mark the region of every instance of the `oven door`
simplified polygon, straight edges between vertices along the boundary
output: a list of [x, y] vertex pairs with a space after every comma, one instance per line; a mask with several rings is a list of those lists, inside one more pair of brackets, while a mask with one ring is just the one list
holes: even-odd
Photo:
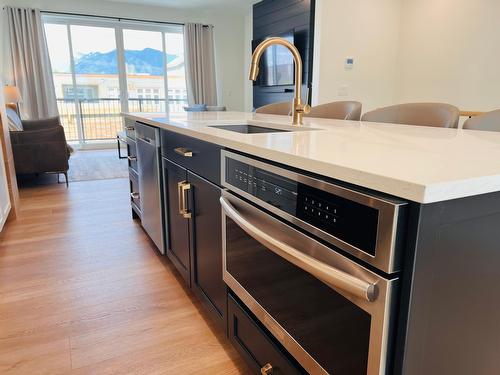
[[379, 276], [290, 226], [224, 190], [221, 200], [223, 223], [223, 253], [224, 257], [223, 274], [224, 281], [275, 337], [308, 372], [314, 374], [356, 375], [367, 374], [386, 374], [388, 345], [391, 328], [392, 299], [396, 291], [397, 279], [388, 280]]

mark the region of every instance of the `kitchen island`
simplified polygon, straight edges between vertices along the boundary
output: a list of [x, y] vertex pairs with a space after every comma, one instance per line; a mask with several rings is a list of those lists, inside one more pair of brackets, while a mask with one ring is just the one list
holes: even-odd
[[[290, 127], [288, 117], [231, 112], [208, 112], [173, 115], [129, 113], [125, 115], [127, 125], [132, 131], [136, 122], [161, 130], [162, 140], [165, 231], [170, 234], [165, 251], [186, 280], [217, 314], [221, 329], [227, 330], [230, 340], [236, 333], [230, 316], [249, 316], [276, 351], [283, 354], [281, 368], [294, 368], [299, 372], [316, 368], [310, 356], [299, 356], [295, 346], [281, 337], [283, 329], [259, 318], [257, 311], [229, 286], [227, 294], [220, 270], [225, 229], [221, 227], [219, 198], [230, 185], [223, 178], [230, 162], [255, 162], [253, 167], [287, 175], [300, 174], [303, 178], [324, 182], [328, 185], [397, 207], [391, 248], [397, 253], [396, 260], [386, 269], [366, 256], [360, 257], [341, 241], [333, 244], [346, 259], [360, 258], [367, 280], [378, 275], [393, 284], [387, 293], [382, 318], [384, 323], [380, 341], [372, 341], [379, 332], [372, 326], [365, 373], [425, 374], [489, 374], [497, 371], [500, 352], [496, 320], [500, 313], [500, 302], [497, 297], [496, 286], [500, 281], [499, 262], [500, 235], [498, 229], [500, 221], [500, 133], [399, 125], [305, 118], [303, 127]], [[260, 127], [272, 128], [264, 133], [242, 133], [229, 130], [234, 124], [238, 131], [258, 131]], [[189, 232], [185, 241], [179, 241], [172, 233]], [[331, 245], [325, 237], [318, 236], [318, 246]], [[236, 188], [239, 197], [250, 201], [251, 196]], [[184, 199], [182, 194], [195, 186], [195, 193]], [[230, 198], [220, 202], [231, 213]], [[196, 165], [197, 147], [204, 153]], [[175, 214], [179, 212], [189, 221], [181, 222]], [[272, 206], [263, 207], [276, 216]], [[179, 176], [178, 182], [168, 180], [174, 175]], [[368, 301], [380, 299], [375, 293]], [[223, 223], [232, 223], [225, 215]], [[183, 248], [195, 248], [180, 254]], [[345, 297], [356, 303], [357, 297]], [[263, 369], [267, 363], [256, 363]], [[208, 210], [212, 220], [206, 220]], [[190, 211], [195, 206], [203, 209]]]

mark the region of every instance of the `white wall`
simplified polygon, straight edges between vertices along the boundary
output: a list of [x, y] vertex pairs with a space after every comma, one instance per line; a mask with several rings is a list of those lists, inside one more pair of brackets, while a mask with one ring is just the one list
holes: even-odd
[[401, 23], [401, 36], [400, 40], [396, 96], [397, 102], [429, 101], [448, 102], [464, 110], [475, 110], [484, 111], [500, 108], [500, 0], [403, 0]]
[[[394, 99], [396, 62], [401, 8], [401, 0], [317, 0], [316, 5], [313, 80], [313, 104], [319, 104], [339, 100], [357, 100], [362, 102], [364, 111], [378, 107], [391, 104]], [[355, 62], [352, 70], [345, 70], [345, 61], [346, 57], [353, 57]]]
[[[487, 111], [500, 107], [500, 23], [497, 18], [500, 13], [500, 0], [317, 0], [314, 67], [313, 72], [313, 103], [319, 104], [337, 100], [358, 100], [362, 102], [364, 112], [381, 106], [407, 102], [430, 101], [446, 102], [465, 110]], [[345, 57], [352, 57], [356, 60], [353, 70], [344, 70]], [[348, 96], [339, 95], [339, 88], [347, 86]]]
[[243, 110], [245, 103], [244, 92], [246, 83], [243, 78], [244, 60], [244, 52], [243, 45], [245, 29], [245, 16], [240, 13], [229, 8], [222, 12], [205, 10], [187, 11], [162, 7], [121, 3], [102, 0], [0, 0], [0, 6], [9, 5], [19, 7], [36, 7], [42, 10], [64, 12], [70, 12], [93, 15], [130, 18], [145, 20], [169, 22], [197, 22], [215, 25], [215, 43], [217, 64], [218, 88], [220, 103], [227, 106], [231, 110]]

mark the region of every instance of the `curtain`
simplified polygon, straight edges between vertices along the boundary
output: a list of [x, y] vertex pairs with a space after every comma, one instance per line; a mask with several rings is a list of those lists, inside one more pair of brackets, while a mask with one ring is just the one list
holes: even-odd
[[56, 98], [44, 28], [39, 9], [5, 7], [4, 23], [6, 28], [6, 39], [4, 45], [7, 70], [3, 72], [7, 83], [17, 86], [21, 94], [20, 112], [27, 119], [41, 119], [58, 115]]
[[213, 26], [191, 23], [187, 23], [184, 28], [185, 63], [186, 67], [186, 81], [189, 105], [200, 104], [213, 105], [217, 105], [216, 77], [215, 68]]

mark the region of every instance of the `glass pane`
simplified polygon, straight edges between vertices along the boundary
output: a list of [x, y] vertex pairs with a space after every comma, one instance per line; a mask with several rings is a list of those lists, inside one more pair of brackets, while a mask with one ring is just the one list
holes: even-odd
[[180, 112], [184, 111], [183, 107], [187, 104], [187, 95], [185, 73], [184, 54], [183, 37], [183, 33], [165, 33], [167, 64], [168, 91], [169, 107], [170, 113]]
[[76, 93], [70, 81], [65, 83], [62, 87], [64, 98], [68, 100], [78, 100], [82, 117], [83, 136], [85, 140], [106, 140], [115, 139], [117, 132], [122, 129], [122, 120], [120, 114], [121, 108], [119, 86], [117, 55], [115, 32], [114, 28], [87, 26], [71, 25], [71, 34], [77, 87]]
[[164, 60], [162, 37], [162, 33], [153, 31], [133, 30], [123, 30], [125, 61], [130, 112], [165, 112]]
[[74, 100], [68, 99], [64, 99], [64, 94], [63, 89], [64, 85], [71, 85], [72, 81], [71, 72], [70, 56], [67, 30], [67, 26], [58, 24], [45, 24], [45, 30], [54, 83], [57, 101], [61, 122], [65, 130], [66, 139], [69, 141], [77, 141], [78, 137], [76, 113]]

